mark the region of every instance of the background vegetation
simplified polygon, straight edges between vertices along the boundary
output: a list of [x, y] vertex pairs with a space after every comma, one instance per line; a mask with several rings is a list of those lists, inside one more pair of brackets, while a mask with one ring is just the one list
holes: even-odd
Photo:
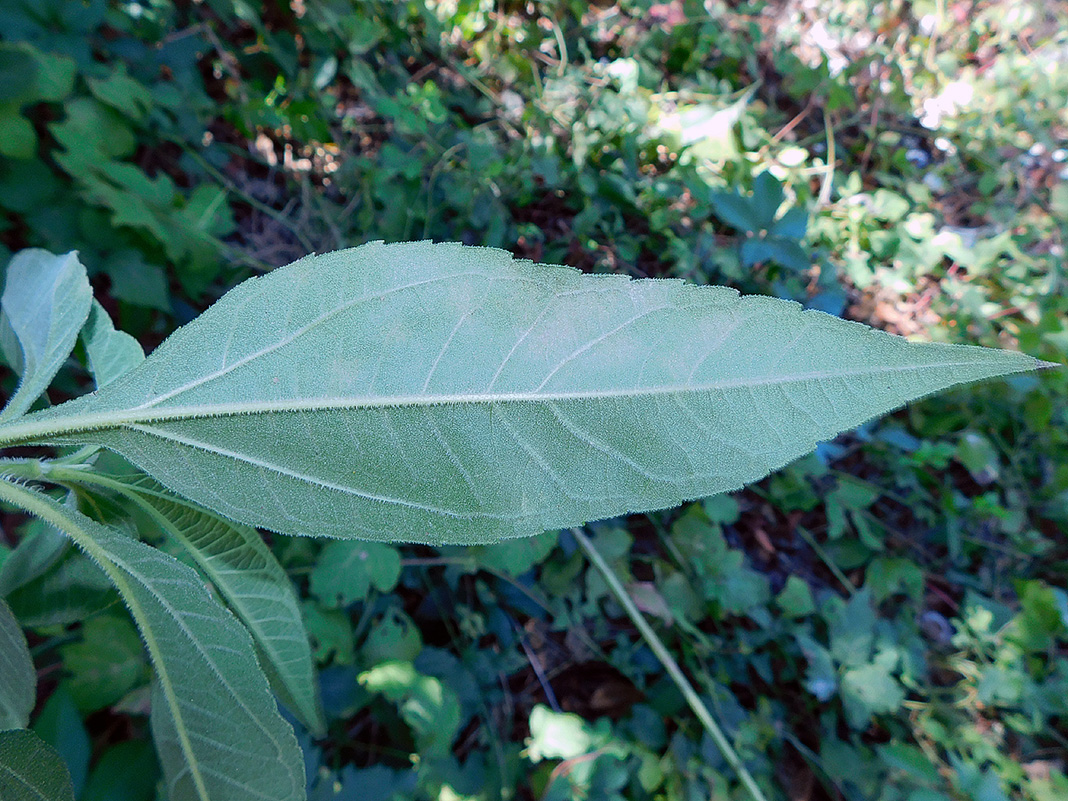
[[[1063, 254], [1068, 227], [1068, 6], [1051, 2], [641, 2], [360, 2], [356, 0], [5, 0], [0, 16], [0, 259], [19, 248], [78, 249], [108, 310], [149, 348], [240, 279], [305, 255], [368, 241], [429, 238], [503, 247], [529, 258], [639, 276], [678, 277], [783, 297], [910, 336], [1017, 348], [1053, 362], [1068, 358], [1068, 298]], [[938, 396], [841, 438], [750, 489], [667, 513], [600, 522], [590, 532], [693, 680], [769, 798], [904, 801], [1058, 801], [1068, 794], [1068, 371], [1054, 371]], [[322, 742], [303, 736], [312, 799], [690, 799], [747, 796], [567, 531], [502, 546], [439, 549], [271, 538], [303, 597], [331, 730]], [[9, 516], [0, 548], [0, 591], [29, 630], [42, 690], [34, 728], [64, 755], [83, 801], [152, 801], [158, 769], [147, 736], [148, 667], [130, 618], [73, 553], [26, 585], [14, 581], [31, 553], [14, 548], [36, 524]], [[73, 395], [88, 379], [73, 363], [62, 378]]]

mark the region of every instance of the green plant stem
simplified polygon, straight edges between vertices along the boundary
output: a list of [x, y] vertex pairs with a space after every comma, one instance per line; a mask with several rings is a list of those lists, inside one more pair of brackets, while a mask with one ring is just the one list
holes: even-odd
[[826, 138], [826, 170], [818, 198], [818, 208], [825, 208], [830, 204], [836, 160], [836, 143], [834, 129], [831, 122], [829, 112], [824, 107], [823, 114]]
[[314, 252], [317, 248], [285, 214], [257, 199], [242, 189], [213, 165], [196, 149], [187, 143], [183, 143], [183, 150], [231, 194], [241, 201], [264, 214], [293, 234], [304, 249], [309, 252]]
[[574, 528], [570, 531], [592, 565], [600, 572], [608, 587], [679, 690], [689, 706], [711, 737], [754, 801], [767, 801], [765, 796], [715, 720], [667, 648], [638, 609], [615, 573], [581, 529]]
[[832, 573], [838, 580], [850, 596], [856, 593], [856, 588], [850, 580], [831, 558], [811, 533], [801, 526], [797, 526], [796, 529], [799, 534], [816, 553]]

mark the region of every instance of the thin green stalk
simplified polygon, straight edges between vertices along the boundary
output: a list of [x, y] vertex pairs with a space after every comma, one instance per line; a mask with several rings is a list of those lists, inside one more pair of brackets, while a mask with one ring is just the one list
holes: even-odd
[[715, 720], [664, 644], [640, 612], [615, 573], [582, 530], [574, 527], [571, 532], [592, 565], [601, 573], [608, 587], [675, 684], [694, 713], [711, 737], [754, 801], [767, 801], [765, 796]]
[[795, 528], [799, 534], [816, 553], [832, 573], [839, 581], [850, 596], [856, 593], [856, 589], [854, 585], [844, 573], [830, 557], [813, 535], [800, 525]]

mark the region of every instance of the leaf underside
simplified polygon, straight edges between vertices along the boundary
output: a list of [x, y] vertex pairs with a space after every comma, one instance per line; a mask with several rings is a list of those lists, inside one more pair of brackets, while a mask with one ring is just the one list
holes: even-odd
[[104, 445], [119, 452], [172, 489], [237, 520], [289, 534], [429, 542], [489, 542], [630, 512], [660, 508], [740, 487], [808, 452], [819, 442], [912, 400], [953, 385], [1041, 367], [1043, 363], [1018, 353], [965, 346], [917, 343], [775, 299], [670, 280], [641, 280], [514, 261], [507, 252], [456, 245], [373, 243], [354, 249], [310, 257], [239, 286], [158, 348], [141, 366], [97, 392], [0, 430], [0, 438]]
[[75, 801], [68, 771], [58, 753], [27, 728], [0, 731], [0, 797], [5, 801]]
[[258, 532], [197, 507], [168, 492], [150, 479], [142, 478], [135, 483], [112, 479], [112, 486], [119, 488], [153, 519], [166, 534], [181, 543], [247, 628], [256, 645], [261, 665], [288, 707], [318, 736], [325, 734], [325, 725], [317, 696], [310, 645], [301, 617], [299, 604], [290, 580]]
[[165, 773], [169, 801], [302, 801], [305, 785], [299, 748], [292, 730], [279, 713], [266, 681], [258, 665], [250, 636], [236, 618], [214, 601], [197, 572], [165, 553], [88, 518], [41, 493], [0, 480], [0, 495], [62, 529], [108, 573], [137, 623], [156, 670], [151, 717], [153, 737]]

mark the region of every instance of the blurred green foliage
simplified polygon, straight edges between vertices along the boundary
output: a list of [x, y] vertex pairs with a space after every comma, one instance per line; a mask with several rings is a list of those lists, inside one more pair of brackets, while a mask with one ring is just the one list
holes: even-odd
[[[428, 238], [504, 247], [529, 258], [639, 276], [680, 277], [784, 297], [909, 335], [1014, 347], [1055, 362], [1068, 358], [1068, 307], [1063, 258], [1068, 226], [1068, 10], [1062, 2], [831, 2], [818, 5], [760, 2], [419, 2], [235, 0], [7, 0], [0, 8], [0, 249], [78, 250], [122, 326], [150, 346], [239, 279], [307, 254], [371, 240]], [[1068, 372], [1054, 371], [932, 399], [838, 440], [751, 489], [675, 512], [594, 526], [594, 541], [667, 640], [768, 797], [890, 801], [1058, 801], [1068, 794]], [[273, 539], [302, 594], [331, 728], [326, 741], [304, 740], [312, 799], [742, 798], [734, 776], [566, 531], [522, 543], [441, 550]], [[0, 547], [0, 589], [33, 637], [35, 659], [54, 685], [34, 728], [65, 757], [83, 801], [154, 799], [156, 764], [146, 741], [147, 676], [131, 627], [91, 563], [32, 522]], [[87, 375], [74, 366], [64, 379], [72, 389]]]

